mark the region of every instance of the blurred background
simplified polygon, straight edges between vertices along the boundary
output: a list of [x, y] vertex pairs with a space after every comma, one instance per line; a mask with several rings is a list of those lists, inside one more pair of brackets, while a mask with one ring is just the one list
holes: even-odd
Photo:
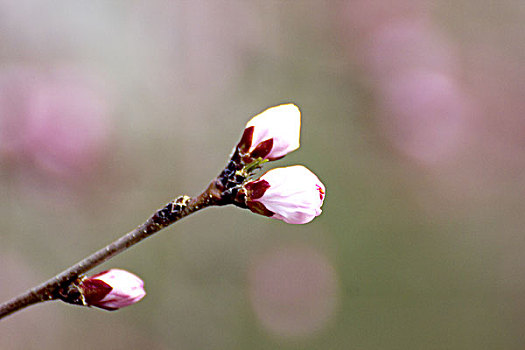
[[221, 170], [249, 118], [269, 106], [294, 101], [302, 109], [302, 148], [268, 167], [303, 164], [313, 170], [328, 188], [323, 214], [308, 225], [289, 225], [232, 207], [207, 209], [186, 219], [94, 270], [119, 267], [143, 277], [149, 295], [136, 305], [112, 313], [51, 302], [30, 307], [0, 322], [0, 349], [258, 349], [523, 349], [525, 345], [525, 118], [525, 5], [519, 0], [241, 1], [75, 1], [0, 0], [0, 298], [2, 302], [45, 280], [142, 223], [156, 209], [180, 194], [197, 195]]

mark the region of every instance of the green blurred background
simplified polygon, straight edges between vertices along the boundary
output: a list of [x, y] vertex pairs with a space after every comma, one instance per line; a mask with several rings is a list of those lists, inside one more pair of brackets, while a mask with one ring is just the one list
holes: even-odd
[[0, 299], [4, 301], [45, 280], [138, 225], [157, 208], [180, 194], [197, 195], [224, 166], [249, 117], [270, 106], [285, 102], [296, 102], [302, 109], [301, 149], [268, 166], [305, 164], [327, 185], [323, 214], [308, 225], [289, 225], [232, 207], [214, 208], [197, 213], [94, 270], [116, 267], [130, 270], [144, 279], [148, 295], [136, 305], [112, 313], [51, 302], [30, 307], [0, 322], [0, 349], [523, 349], [525, 345], [525, 218], [525, 118], [525, 6], [522, 0], [266, 1], [75, 1], [0, 0]]

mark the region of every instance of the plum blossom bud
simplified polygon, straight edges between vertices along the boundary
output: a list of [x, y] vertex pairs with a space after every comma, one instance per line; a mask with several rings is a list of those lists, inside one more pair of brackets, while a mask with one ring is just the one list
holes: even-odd
[[97, 274], [85, 279], [80, 283], [79, 288], [86, 304], [89, 306], [93, 306], [112, 311], [135, 303], [139, 301], [144, 297], [146, 293], [143, 287], [144, 283], [139, 277], [127, 271], [119, 269], [111, 269]]
[[237, 147], [245, 153], [249, 153], [252, 158], [256, 158], [260, 157], [264, 159], [273, 160], [281, 158], [300, 147], [300, 134], [301, 116], [299, 108], [295, 105], [290, 103], [276, 106], [269, 108], [252, 118], [247, 124], [240, 142]]
[[284, 221], [291, 224], [304, 224], [309, 222], [322, 213], [321, 207], [323, 203], [325, 195], [325, 187], [315, 174], [303, 166], [298, 165], [282, 168], [277, 168], [269, 171], [256, 180], [248, 182], [244, 185], [246, 204], [250, 210], [256, 213]]

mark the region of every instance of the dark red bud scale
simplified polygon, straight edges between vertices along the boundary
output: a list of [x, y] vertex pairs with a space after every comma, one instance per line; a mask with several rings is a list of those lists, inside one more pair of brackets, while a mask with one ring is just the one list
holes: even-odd
[[105, 296], [111, 292], [113, 288], [108, 284], [103, 281], [95, 279], [92, 277], [83, 281], [80, 286], [83, 293], [82, 293], [88, 305], [92, 305], [103, 299]]
[[243, 153], [247, 153], [250, 147], [251, 147], [253, 136], [254, 130], [254, 126], [250, 126], [244, 130], [242, 137], [237, 146], [238, 149]]
[[252, 158], [265, 158], [271, 151], [273, 147], [273, 138], [260, 142], [257, 146], [251, 153]]
[[247, 197], [251, 200], [253, 200], [261, 198], [270, 186], [269, 182], [265, 180], [258, 180], [256, 181], [246, 183], [248, 184], [243, 185], [247, 192]]

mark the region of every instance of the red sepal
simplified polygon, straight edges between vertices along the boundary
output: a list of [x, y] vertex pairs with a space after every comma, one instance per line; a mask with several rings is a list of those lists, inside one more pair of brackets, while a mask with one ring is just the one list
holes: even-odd
[[265, 158], [271, 151], [273, 147], [273, 138], [260, 142], [257, 146], [251, 153], [252, 158]]
[[269, 182], [265, 180], [256, 180], [258, 181], [249, 182], [244, 185], [245, 190], [246, 189], [247, 193], [247, 197], [251, 200], [253, 200], [261, 198], [270, 186]]
[[103, 281], [96, 279], [90, 278], [85, 280], [81, 283], [81, 287], [83, 292], [84, 297], [88, 305], [93, 305], [104, 298], [108, 294], [114, 289], [108, 284]]
[[242, 137], [237, 146], [240, 152], [247, 153], [252, 143], [254, 130], [254, 126], [250, 126], [244, 130]]

